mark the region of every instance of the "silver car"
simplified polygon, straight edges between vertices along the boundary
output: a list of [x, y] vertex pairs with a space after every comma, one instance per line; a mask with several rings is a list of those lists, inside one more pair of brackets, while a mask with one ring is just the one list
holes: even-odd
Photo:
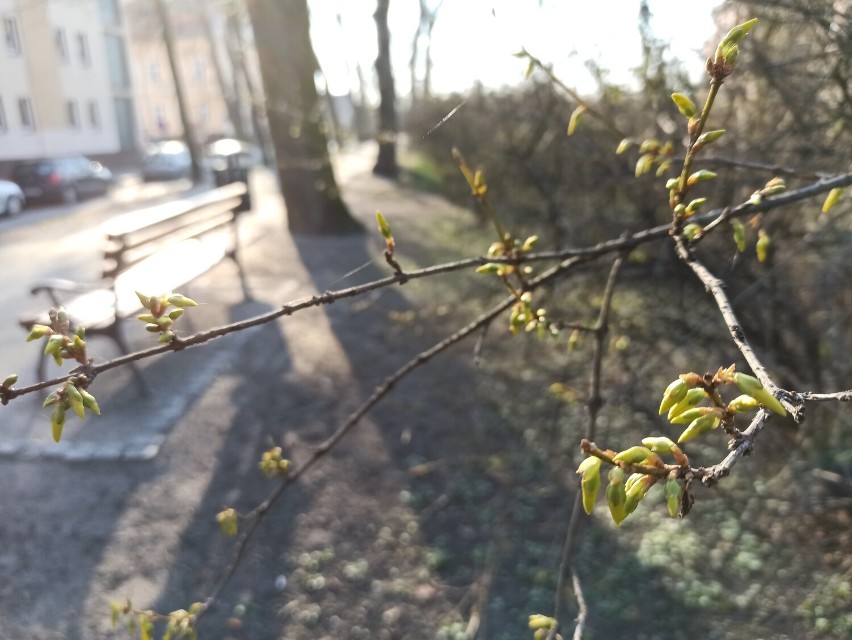
[[20, 214], [23, 210], [26, 201], [23, 191], [16, 183], [4, 180], [0, 180], [0, 214], [11, 217]]

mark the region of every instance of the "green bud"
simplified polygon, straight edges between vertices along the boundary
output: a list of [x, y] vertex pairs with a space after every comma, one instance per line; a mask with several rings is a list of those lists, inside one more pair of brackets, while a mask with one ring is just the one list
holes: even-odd
[[758, 401], [761, 405], [778, 414], [784, 416], [786, 415], [786, 411], [777, 398], [776, 398], [764, 388], [760, 381], [752, 376], [738, 372], [734, 374], [734, 381], [737, 386], [742, 392]]
[[686, 213], [686, 206], [682, 203], [678, 203], [673, 210], [674, 215], [678, 217], [678, 218], [685, 217]]
[[737, 219], [730, 221], [733, 228], [733, 237], [736, 244], [737, 248], [740, 253], [744, 252], [746, 247], [746, 233], [745, 226]]
[[630, 138], [624, 138], [619, 144], [616, 150], [616, 155], [621, 155], [632, 147], [634, 143]]
[[712, 410], [708, 413], [692, 421], [684, 432], [679, 436], [678, 443], [681, 443], [698, 436], [718, 427], [720, 423], [720, 419], [716, 412]]
[[56, 311], [56, 318], [59, 323], [65, 324], [69, 322], [69, 317], [67, 311], [64, 307], [59, 307]]
[[696, 419], [704, 416], [713, 411], [713, 407], [694, 407], [696, 408], [689, 409], [673, 417], [670, 421], [673, 424], [688, 424]]
[[634, 511], [640, 502], [647, 494], [650, 488], [656, 481], [654, 476], [642, 474], [633, 474], [640, 477], [634, 479], [632, 483], [628, 480], [626, 487], [625, 511], [628, 515]]
[[160, 329], [159, 325], [154, 323], [151, 323], [146, 325], [146, 331], [154, 333], [159, 333]]
[[380, 233], [387, 241], [392, 235], [390, 226], [385, 217], [378, 211], [376, 211], [376, 216], [378, 227]]
[[670, 191], [675, 189], [678, 187], [679, 183], [679, 178], [669, 178], [665, 184], [665, 188]]
[[574, 134], [583, 114], [585, 113], [587, 107], [580, 105], [572, 112], [567, 129], [567, 135], [570, 136]]
[[237, 535], [238, 531], [238, 521], [239, 517], [236, 511], [232, 508], [226, 508], [217, 514], [216, 519], [223, 534], [229, 537], [233, 537]]
[[157, 319], [155, 316], [149, 313], [144, 314], [137, 315], [137, 319], [143, 322], [150, 323], [155, 323]]
[[691, 223], [684, 226], [683, 232], [687, 239], [691, 241], [700, 235], [703, 229], [701, 225], [695, 223]]
[[717, 175], [716, 173], [711, 171], [702, 169], [694, 173], [688, 177], [687, 182], [687, 186], [693, 186], [700, 182], [708, 181], [714, 179]]
[[704, 390], [700, 388], [692, 388], [687, 393], [685, 398], [671, 408], [666, 416], [670, 421], [684, 412], [698, 405], [706, 396], [706, 394]]
[[598, 458], [591, 456], [583, 461], [578, 469], [578, 473], [582, 473], [581, 485], [583, 506], [586, 513], [592, 514], [596, 498], [601, 485], [600, 470], [602, 460]]
[[840, 200], [843, 194], [843, 188], [833, 188], [828, 194], [823, 204], [821, 209], [822, 213], [826, 213], [834, 207]]
[[56, 405], [51, 414], [51, 419], [52, 435], [55, 442], [59, 444], [62, 435], [65, 419], [65, 406], [61, 403]]
[[61, 396], [59, 395], [58, 391], [54, 390], [49, 393], [46, 397], [43, 403], [43, 408], [47, 408], [47, 407], [55, 404], [61, 400]]
[[725, 134], [726, 130], [714, 130], [703, 133], [696, 142], [696, 144], [706, 145], [714, 142], [720, 138]]
[[85, 339], [86, 331], [85, 327], [81, 325], [78, 325], [75, 329], [74, 333], [75, 337], [75, 338], [79, 338], [81, 341]]
[[167, 298], [167, 303], [177, 307], [185, 308], [183, 307], [194, 307], [198, 306], [198, 303], [191, 299], [178, 293], [175, 293]]
[[649, 138], [642, 142], [639, 149], [640, 153], [652, 153], [658, 151], [660, 148], [660, 143], [657, 139], [653, 138]]
[[172, 321], [176, 321], [178, 319], [183, 315], [185, 310], [181, 308], [179, 308], [171, 311], [168, 315], [168, 316]]
[[141, 304], [145, 308], [151, 309], [151, 298], [145, 295], [138, 291], [134, 291]]
[[52, 328], [48, 326], [41, 324], [34, 324], [26, 340], [29, 342], [39, 339], [45, 336], [51, 336], [54, 332]]
[[687, 118], [691, 118], [695, 116], [697, 112], [696, 106], [692, 100], [682, 93], [674, 93], [670, 96], [681, 114]]
[[756, 254], [758, 261], [762, 263], [766, 261], [768, 257], [769, 250], [771, 243], [770, 238], [762, 228], [758, 233], [758, 239], [755, 245]]
[[753, 18], [732, 28], [721, 41], [721, 45], [729, 45], [738, 43], [745, 37], [757, 22], [757, 18]]
[[654, 155], [646, 154], [639, 157], [636, 164], [634, 173], [637, 178], [642, 176], [650, 171], [653, 165], [654, 159]]
[[99, 415], [102, 413], [97, 402], [94, 396], [87, 391], [83, 389], [79, 389], [80, 394], [81, 394], [84, 406], [90, 410], [93, 414]]
[[672, 440], [667, 437], [661, 436], [659, 437], [647, 437], [642, 439], [642, 444], [653, 452], [659, 454], [671, 454], [673, 448], [677, 446]]
[[551, 617], [545, 616], [541, 614], [531, 614], [529, 617], [529, 629], [552, 629], [556, 624], [556, 620]]
[[79, 391], [71, 381], [65, 383], [64, 389], [67, 400], [76, 415], [80, 418], [84, 418], [85, 414], [83, 400], [82, 396]]
[[540, 238], [536, 235], [532, 235], [526, 239], [521, 248], [523, 252], [528, 252], [532, 250]]
[[693, 200], [688, 204], [686, 208], [686, 212], [687, 216], [690, 216], [697, 212], [699, 208], [705, 204], [708, 198], [698, 198]]
[[661, 415], [673, 406], [685, 398], [690, 388], [688, 384], [683, 380], [679, 378], [669, 384], [665, 391], [659, 410], [659, 414]]
[[666, 482], [664, 490], [668, 511], [671, 517], [675, 517], [679, 510], [682, 492], [682, 488], [679, 482], [673, 478], [669, 478]]
[[156, 323], [158, 327], [163, 328], [167, 328], [171, 326], [174, 322], [172, 318], [168, 316], [165, 316], [158, 318]]
[[158, 342], [163, 343], [168, 343], [176, 338], [176, 334], [170, 330], [166, 330], [168, 331], [163, 332], [158, 339]]
[[641, 446], [634, 446], [615, 455], [613, 459], [616, 462], [626, 462], [632, 464], [637, 464], [646, 461], [652, 453], [649, 449]]
[[624, 475], [623, 471], [618, 467], [613, 467], [608, 473], [609, 484], [606, 490], [606, 496], [611, 515], [617, 526], [627, 517], [624, 507], [626, 496], [623, 481]]
[[504, 265], [497, 263], [486, 263], [486, 264], [479, 266], [476, 270], [477, 273], [488, 274], [496, 274], [501, 275], [504, 270]]
[[759, 406], [759, 402], [756, 399], [749, 395], [740, 395], [727, 405], [728, 410], [734, 413], [740, 413], [753, 410]]
[[50, 336], [45, 346], [44, 354], [54, 356], [53, 358], [60, 357], [61, 351], [65, 344], [66, 337], [60, 334], [55, 334]]
[[6, 377], [2, 383], [2, 388], [8, 389], [17, 382], [18, 378], [17, 374], [11, 374]]

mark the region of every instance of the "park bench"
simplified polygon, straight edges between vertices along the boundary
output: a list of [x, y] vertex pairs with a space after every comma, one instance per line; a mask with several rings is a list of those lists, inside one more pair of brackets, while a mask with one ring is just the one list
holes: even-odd
[[[54, 307], [65, 307], [74, 326], [83, 325], [88, 335], [102, 335], [112, 339], [123, 354], [130, 353], [130, 348], [121, 331], [121, 320], [142, 313], [142, 306], [134, 291], [143, 291], [150, 295], [161, 295], [181, 288], [226, 258], [230, 258], [236, 263], [244, 296], [249, 297], [244, 273], [238, 257], [238, 221], [240, 214], [250, 208], [249, 192], [245, 182], [234, 182], [200, 194], [134, 211], [111, 219], [104, 224], [105, 240], [103, 255], [104, 264], [100, 281], [85, 283], [54, 279], [36, 284], [31, 290], [32, 295], [46, 294]], [[20, 318], [19, 322], [28, 332], [35, 323], [48, 324], [47, 312]], [[47, 358], [40, 356], [37, 371], [39, 380], [45, 379]], [[141, 381], [138, 371], [134, 369], [137, 379]]]

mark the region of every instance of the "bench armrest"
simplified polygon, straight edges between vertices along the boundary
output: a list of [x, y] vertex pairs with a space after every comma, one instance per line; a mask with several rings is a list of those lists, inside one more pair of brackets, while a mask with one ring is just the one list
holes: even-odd
[[56, 306], [61, 306], [62, 302], [60, 297], [60, 293], [71, 294], [76, 294], [83, 293], [103, 288], [103, 284], [93, 283], [84, 283], [58, 278], [53, 278], [42, 281], [32, 287], [30, 291], [31, 295], [37, 295], [44, 293], [49, 297], [52, 303]]

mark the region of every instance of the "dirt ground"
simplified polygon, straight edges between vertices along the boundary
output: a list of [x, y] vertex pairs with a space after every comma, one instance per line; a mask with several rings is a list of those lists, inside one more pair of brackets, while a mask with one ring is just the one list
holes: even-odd
[[[108, 604], [129, 599], [136, 608], [169, 612], [204, 598], [222, 574], [234, 542], [219, 533], [214, 516], [225, 504], [247, 512], [275, 486], [258, 472], [259, 454], [275, 442], [296, 462], [309, 454], [386, 376], [434, 339], [430, 325], [412, 321], [417, 313], [401, 287], [298, 314], [255, 331], [235, 348], [225, 339], [200, 349], [228, 355], [222, 368], [170, 428], [157, 456], [147, 462], [3, 458], [0, 472], [0, 640], [126, 638], [126, 631], [112, 632]], [[453, 498], [461, 493], [492, 507], [495, 523], [507, 506], [499, 503], [497, 472], [473, 486], [453, 473], [457, 460], [489, 453], [488, 435], [467, 428], [488, 421], [489, 408], [471, 401], [478, 392], [471, 379], [469, 346], [425, 367], [403, 383], [334, 451], [293, 488], [265, 521], [217, 606], [200, 624], [201, 639], [459, 637], [481, 598], [482, 570], [489, 566], [487, 538]], [[369, 158], [361, 157], [345, 178], [347, 201], [369, 229], [366, 235], [332, 239], [290, 237], [282, 225], [258, 238], [244, 255], [254, 302], [239, 301], [232, 265], [220, 265], [193, 288], [213, 297], [194, 321], [197, 329], [219, 319], [244, 317], [310, 293], [352, 285], [388, 272], [381, 260], [381, 240], [373, 230], [375, 209], [384, 211], [402, 240], [409, 221], [470, 215], [437, 198], [402, 189], [369, 175]], [[177, 392], [205, 367], [203, 355], [184, 367], [175, 353], [146, 366], [155, 397], [142, 397], [130, 387], [100, 398], [102, 409], [129, 412], [127, 429], [145, 431], [147, 406]], [[440, 481], [433, 481], [424, 463], [437, 460], [444, 466]], [[281, 207], [280, 201], [264, 200], [263, 207]]]

